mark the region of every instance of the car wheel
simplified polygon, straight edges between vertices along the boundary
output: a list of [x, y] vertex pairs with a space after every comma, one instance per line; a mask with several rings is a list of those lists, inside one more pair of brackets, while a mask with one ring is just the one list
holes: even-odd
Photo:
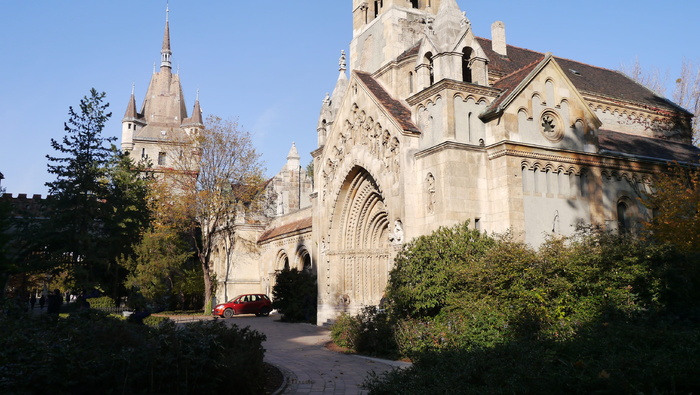
[[265, 317], [269, 315], [270, 313], [270, 309], [266, 307], [267, 308], [263, 308], [259, 314], [256, 314], [256, 315]]
[[234, 311], [232, 309], [228, 308], [224, 310], [223, 315], [224, 318], [230, 318], [234, 315]]

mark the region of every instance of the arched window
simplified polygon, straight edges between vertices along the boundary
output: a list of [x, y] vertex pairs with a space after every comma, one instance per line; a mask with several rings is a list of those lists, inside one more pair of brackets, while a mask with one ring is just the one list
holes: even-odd
[[462, 72], [463, 82], [471, 83], [473, 82], [472, 77], [472, 73], [469, 62], [472, 55], [472, 49], [468, 47], [463, 48], [462, 67]]
[[426, 62], [428, 64], [429, 74], [429, 84], [431, 87], [434, 83], [433, 61], [433, 56], [431, 52], [427, 52], [425, 56]]
[[617, 205], [617, 211], [618, 229], [620, 234], [625, 234], [630, 232], [630, 228], [631, 224], [630, 222], [628, 206], [624, 201], [620, 201]]
[[414, 89], [414, 76], [413, 72], [409, 72], [409, 93], [413, 93]]
[[283, 260], [284, 264], [283, 266], [284, 270], [289, 270], [290, 268], [289, 264], [289, 260], [287, 256], [285, 255]]
[[306, 250], [302, 256], [303, 260], [303, 270], [307, 272], [311, 272], [312, 270], [312, 265], [311, 256]]

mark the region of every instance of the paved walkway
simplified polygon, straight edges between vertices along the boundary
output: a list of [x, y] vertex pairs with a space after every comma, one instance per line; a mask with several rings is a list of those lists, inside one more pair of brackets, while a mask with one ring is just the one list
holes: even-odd
[[264, 345], [266, 350], [265, 360], [281, 369], [287, 378], [287, 385], [282, 394], [366, 394], [360, 386], [370, 370], [379, 373], [397, 367], [409, 366], [409, 363], [382, 360], [338, 353], [328, 350], [324, 346], [330, 339], [330, 331], [326, 328], [319, 327], [309, 324], [292, 324], [279, 321], [280, 316], [259, 317], [244, 315], [224, 320], [225, 322], [243, 327], [249, 327], [267, 335], [267, 339]]

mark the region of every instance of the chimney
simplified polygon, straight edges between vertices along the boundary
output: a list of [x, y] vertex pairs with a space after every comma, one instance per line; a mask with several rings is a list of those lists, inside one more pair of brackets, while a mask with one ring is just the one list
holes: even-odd
[[506, 41], [505, 26], [502, 21], [497, 21], [492, 24], [491, 28], [492, 36], [492, 50], [498, 54], [505, 57], [507, 56]]

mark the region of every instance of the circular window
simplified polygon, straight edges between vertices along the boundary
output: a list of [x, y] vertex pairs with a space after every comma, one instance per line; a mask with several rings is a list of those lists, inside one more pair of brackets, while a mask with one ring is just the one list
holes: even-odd
[[560, 119], [556, 113], [552, 111], [546, 111], [542, 114], [541, 121], [542, 133], [549, 141], [556, 142], [560, 141], [563, 137], [563, 130], [562, 123]]

